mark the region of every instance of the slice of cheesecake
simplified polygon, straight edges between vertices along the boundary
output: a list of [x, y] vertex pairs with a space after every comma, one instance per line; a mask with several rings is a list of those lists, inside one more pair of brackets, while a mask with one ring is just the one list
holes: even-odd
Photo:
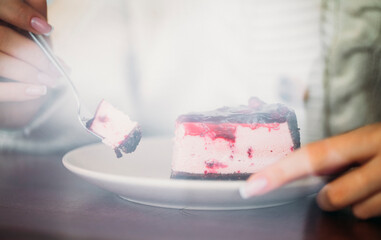
[[282, 104], [267, 104], [256, 98], [251, 98], [248, 106], [224, 107], [211, 112], [193, 113], [179, 116], [176, 122], [175, 138], [172, 165], [172, 173], [171, 178], [184, 179], [213, 179], [242, 180], [246, 179], [253, 173], [257, 172], [266, 166], [283, 158], [296, 149], [300, 147], [300, 135], [295, 112], [291, 109]]
[[116, 154], [118, 158], [122, 156], [121, 150], [126, 153], [130, 153], [134, 151], [139, 143], [142, 135], [140, 128], [137, 122], [131, 121], [129, 117], [121, 111], [117, 109], [109, 103], [104, 100], [102, 100], [98, 106], [94, 118], [88, 121], [86, 125], [88, 129], [104, 139], [101, 141], [114, 149]]

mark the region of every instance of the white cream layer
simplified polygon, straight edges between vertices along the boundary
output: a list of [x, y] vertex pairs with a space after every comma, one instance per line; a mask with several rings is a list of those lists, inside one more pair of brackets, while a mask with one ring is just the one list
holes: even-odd
[[102, 101], [98, 107], [97, 111], [90, 129], [91, 130], [103, 138], [102, 142], [114, 148], [118, 147], [122, 142], [131, 132], [137, 125], [137, 122], [131, 121], [129, 117], [106, 101]]
[[172, 164], [172, 170], [196, 174], [217, 173], [252, 173], [257, 172], [264, 167], [273, 163], [283, 158], [293, 151], [293, 143], [287, 123], [281, 123], [278, 129], [272, 129], [265, 127], [261, 127], [254, 129], [237, 124], [234, 143], [228, 141], [222, 138], [211, 139], [210, 137], [205, 137], [185, 135], [185, 130], [183, 124], [178, 124], [175, 133], [175, 139]]

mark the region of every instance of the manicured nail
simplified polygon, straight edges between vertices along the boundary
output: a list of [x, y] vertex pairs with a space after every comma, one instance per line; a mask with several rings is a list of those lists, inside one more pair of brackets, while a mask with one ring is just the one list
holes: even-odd
[[40, 83], [54, 88], [57, 84], [57, 81], [55, 80], [51, 77], [44, 73], [40, 72], [39, 71], [37, 79], [39, 82]]
[[42, 19], [37, 17], [33, 17], [30, 23], [33, 28], [37, 31], [46, 36], [50, 35], [53, 29], [53, 27], [46, 22], [46, 21]]
[[26, 88], [25, 92], [27, 95], [34, 96], [41, 96], [46, 95], [47, 91], [47, 87], [45, 86], [30, 86]]
[[240, 187], [239, 192], [242, 198], [245, 199], [246, 199], [255, 195], [256, 195], [267, 186], [268, 182], [266, 178], [260, 178], [253, 181], [246, 183], [244, 186]]

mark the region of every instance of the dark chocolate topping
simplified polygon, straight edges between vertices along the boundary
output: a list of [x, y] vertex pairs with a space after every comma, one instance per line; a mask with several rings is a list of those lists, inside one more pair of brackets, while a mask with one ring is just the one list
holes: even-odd
[[197, 113], [191, 113], [178, 116], [177, 123], [190, 122], [222, 123], [275, 123], [273, 122], [281, 123], [286, 122], [290, 114], [294, 114], [294, 111], [282, 104], [263, 104], [258, 106], [254, 107], [245, 106], [243, 105], [235, 107], [223, 107], [216, 110], [212, 111]]

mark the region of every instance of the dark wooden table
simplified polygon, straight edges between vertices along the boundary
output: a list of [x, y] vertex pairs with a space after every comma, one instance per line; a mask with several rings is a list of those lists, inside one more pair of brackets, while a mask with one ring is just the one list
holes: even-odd
[[68, 171], [62, 166], [61, 159], [64, 153], [59, 153], [52, 155], [30, 155], [2, 152], [0, 156], [0, 239], [156, 239], [217, 239], [221, 240], [226, 239], [271, 239], [381, 239], [381, 219], [375, 219], [367, 221], [356, 220], [348, 210], [334, 213], [324, 213], [316, 205], [313, 197], [308, 197], [293, 203], [282, 206], [262, 209], [235, 211], [202, 211], [180, 210], [159, 208], [141, 205], [125, 201], [113, 194], [86, 182]]

